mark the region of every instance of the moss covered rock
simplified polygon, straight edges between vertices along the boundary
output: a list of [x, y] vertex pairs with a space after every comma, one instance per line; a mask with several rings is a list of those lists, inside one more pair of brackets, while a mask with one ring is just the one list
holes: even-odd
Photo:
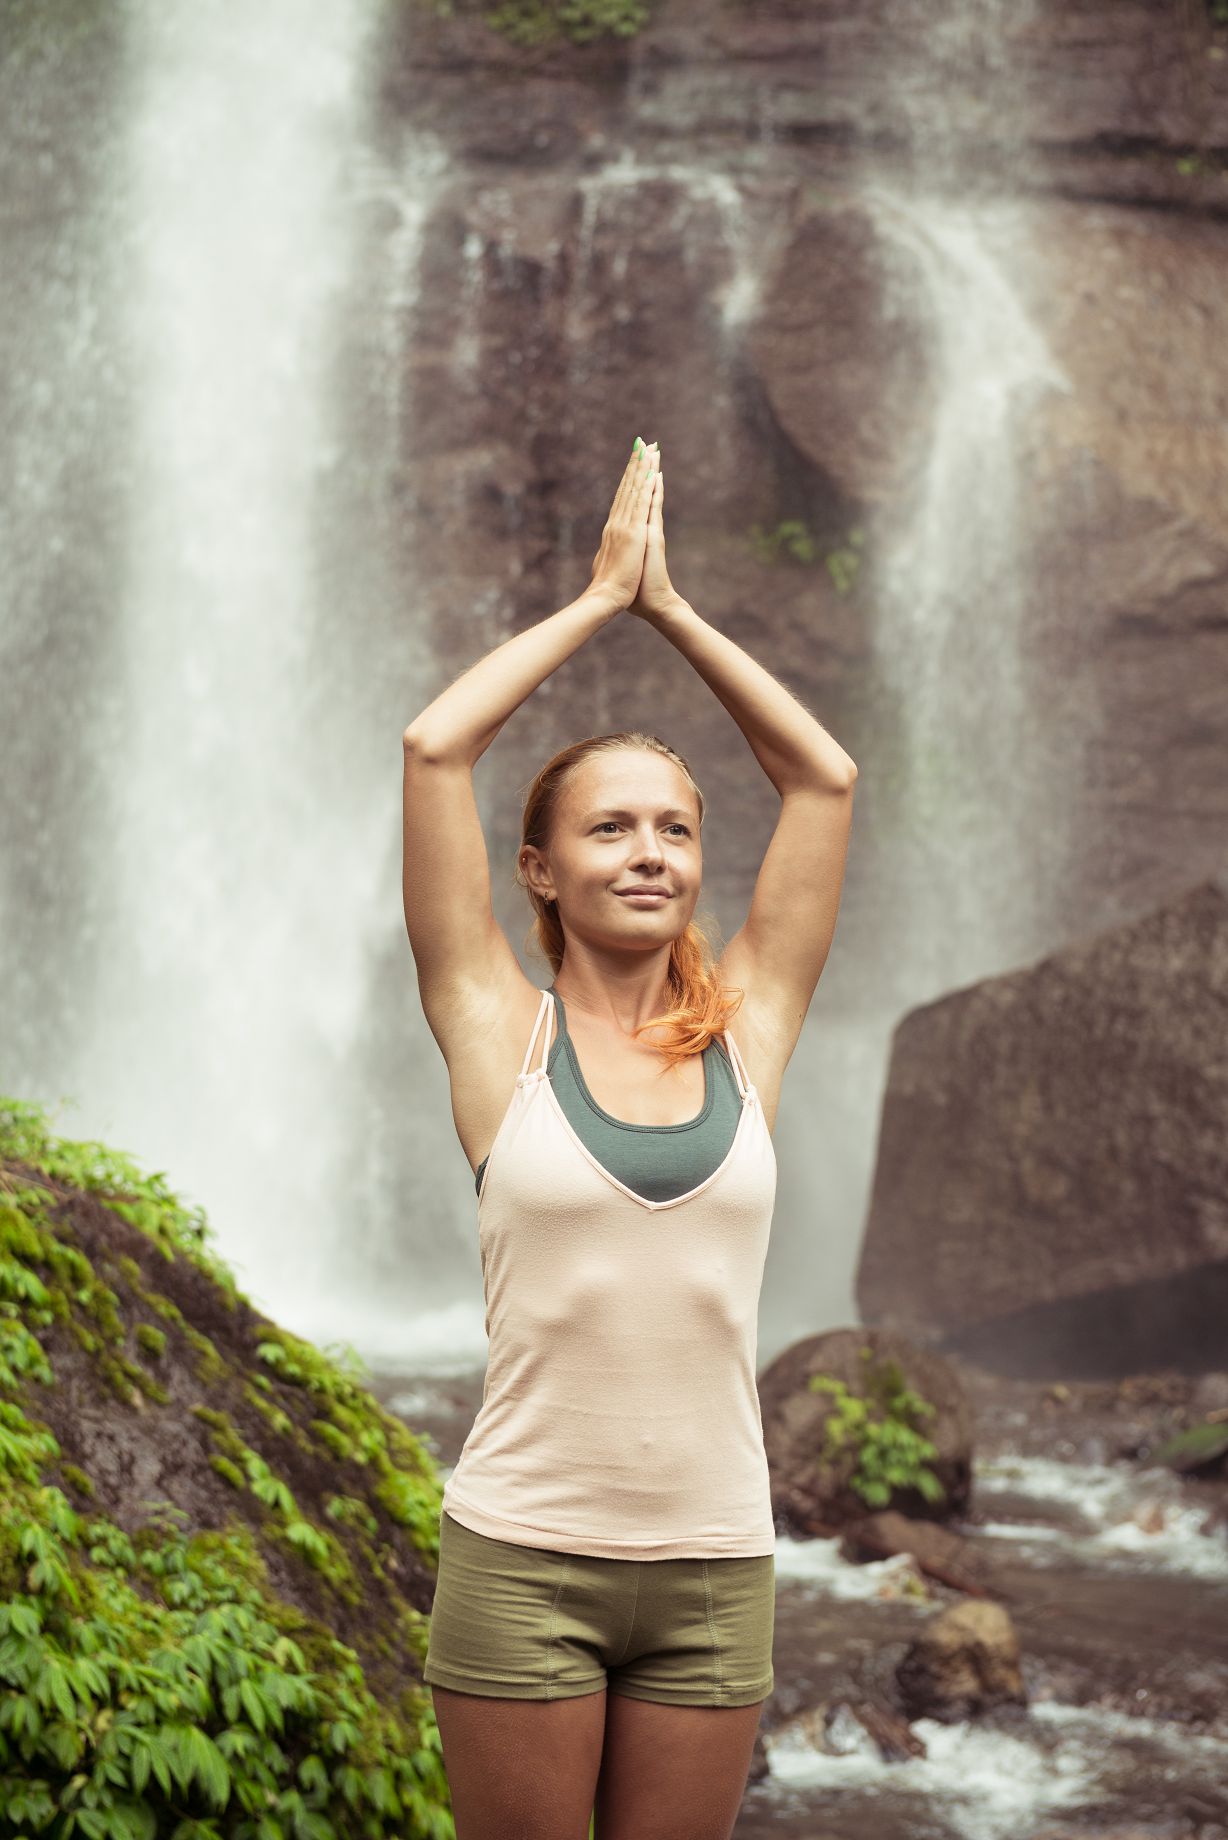
[[364, 1388], [353, 1351], [322, 1352], [259, 1315], [211, 1247], [207, 1218], [107, 1146], [56, 1139], [36, 1106], [0, 1099], [0, 1835], [191, 1840], [331, 1840], [331, 1836], [454, 1836], [437, 1728], [421, 1676], [437, 1562], [441, 1485], [430, 1452]]
[[826, 1331], [791, 1344], [759, 1375], [758, 1388], [777, 1527], [805, 1534], [823, 1528], [832, 1531], [887, 1507], [920, 1520], [942, 1520], [966, 1514], [970, 1502], [974, 1420], [971, 1402], [958, 1369], [944, 1357], [889, 1330], [866, 1326]]

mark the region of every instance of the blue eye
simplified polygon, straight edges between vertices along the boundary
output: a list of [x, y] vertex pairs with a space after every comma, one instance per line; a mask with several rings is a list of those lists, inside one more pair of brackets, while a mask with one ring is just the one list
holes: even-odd
[[[604, 821], [595, 828], [596, 831], [603, 831], [609, 828], [618, 828], [617, 820]], [[675, 822], [668, 828], [680, 830], [687, 836], [691, 834], [689, 828], [680, 822]]]

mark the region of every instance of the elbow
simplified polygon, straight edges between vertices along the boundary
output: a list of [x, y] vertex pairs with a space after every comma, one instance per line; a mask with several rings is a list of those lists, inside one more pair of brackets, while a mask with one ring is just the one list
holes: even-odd
[[440, 756], [438, 744], [431, 740], [424, 728], [412, 722], [403, 732], [403, 748], [405, 753], [422, 762], [430, 762], [438, 760]]

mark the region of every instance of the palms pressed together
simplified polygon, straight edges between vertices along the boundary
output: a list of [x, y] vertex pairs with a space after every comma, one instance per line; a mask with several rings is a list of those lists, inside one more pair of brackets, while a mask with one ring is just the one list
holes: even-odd
[[620, 483], [594, 564], [593, 581], [616, 592], [625, 610], [651, 622], [665, 615], [677, 597], [667, 569], [663, 517], [664, 482], [657, 445], [642, 448], [637, 444]]

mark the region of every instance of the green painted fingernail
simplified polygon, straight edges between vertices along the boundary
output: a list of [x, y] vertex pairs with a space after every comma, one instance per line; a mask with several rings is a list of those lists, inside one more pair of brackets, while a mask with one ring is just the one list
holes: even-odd
[[638, 451], [643, 445], [641, 438], [637, 436], [634, 443], [633, 452]]

